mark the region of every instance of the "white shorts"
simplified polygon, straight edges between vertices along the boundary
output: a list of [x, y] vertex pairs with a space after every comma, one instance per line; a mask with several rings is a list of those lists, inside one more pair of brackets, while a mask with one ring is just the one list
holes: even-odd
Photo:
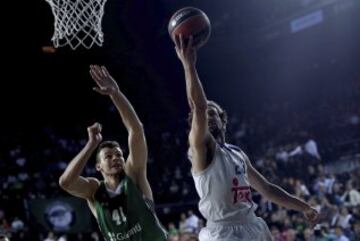
[[255, 217], [244, 224], [217, 224], [213, 223], [209, 224], [204, 228], [200, 231], [199, 238], [200, 241], [273, 241], [273, 239], [269, 229], [267, 225], [263, 219], [259, 217]]

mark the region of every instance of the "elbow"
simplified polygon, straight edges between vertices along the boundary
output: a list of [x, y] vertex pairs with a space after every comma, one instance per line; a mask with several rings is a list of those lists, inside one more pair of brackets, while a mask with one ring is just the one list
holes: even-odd
[[207, 101], [208, 100], [204, 97], [201, 97], [195, 94], [193, 94], [192, 96], [191, 94], [190, 101], [191, 104], [190, 105], [192, 108], [193, 109], [205, 110], [206, 111], [208, 106]]
[[144, 132], [144, 128], [142, 123], [139, 123], [135, 125], [131, 128], [130, 132], [131, 131], [132, 133], [143, 134]]
[[142, 123], [141, 122], [136, 126], [138, 127], [136, 127], [139, 131], [144, 132], [144, 127]]
[[62, 175], [59, 179], [59, 183], [58, 181], [60, 187], [64, 190], [67, 190], [70, 185], [70, 181], [68, 180]]

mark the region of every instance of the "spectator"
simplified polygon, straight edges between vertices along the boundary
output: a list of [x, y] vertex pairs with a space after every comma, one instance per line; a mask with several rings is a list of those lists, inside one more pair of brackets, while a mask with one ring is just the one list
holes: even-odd
[[335, 229], [335, 237], [334, 241], [349, 241], [349, 238], [344, 235], [343, 228], [341, 226], [337, 226]]
[[174, 223], [172, 222], [171, 221], [168, 225], [168, 233], [170, 240], [174, 240], [172, 241], [178, 240], [179, 236], [179, 230], [177, 229], [176, 228]]
[[6, 232], [6, 230], [0, 229], [0, 241], [10, 241], [10, 237], [9, 233]]
[[196, 233], [196, 230], [198, 230], [199, 224], [199, 218], [194, 214], [192, 210], [189, 210], [188, 212], [188, 216], [186, 220], [187, 226], [190, 227], [192, 233]]
[[307, 153], [316, 158], [319, 160], [321, 160], [321, 159], [318, 149], [317, 144], [313, 139], [309, 139], [305, 144], [304, 147], [304, 149]]
[[17, 217], [15, 217], [11, 224], [11, 227], [14, 232], [17, 232], [23, 230], [25, 225], [24, 226], [24, 222]]
[[46, 239], [43, 240], [45, 241], [56, 241], [56, 238], [54, 233], [53, 232], [49, 232], [46, 238]]
[[345, 192], [341, 198], [345, 203], [346, 206], [355, 206], [360, 205], [360, 192], [354, 188], [351, 181], [349, 182], [348, 182], [346, 186], [346, 190]]

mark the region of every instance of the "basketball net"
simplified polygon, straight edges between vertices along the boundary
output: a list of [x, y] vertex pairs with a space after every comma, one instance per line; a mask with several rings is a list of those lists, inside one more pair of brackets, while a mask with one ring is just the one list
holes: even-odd
[[95, 44], [102, 47], [103, 39], [103, 34], [101, 26], [102, 19], [104, 12], [104, 7], [107, 0], [45, 0], [50, 4], [54, 18], [54, 33], [51, 40], [56, 48], [68, 45], [74, 50], [80, 46], [90, 49]]

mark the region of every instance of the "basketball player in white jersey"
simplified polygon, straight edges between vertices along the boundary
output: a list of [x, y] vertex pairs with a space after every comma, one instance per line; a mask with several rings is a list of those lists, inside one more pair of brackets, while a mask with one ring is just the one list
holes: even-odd
[[196, 189], [200, 197], [199, 210], [207, 220], [207, 226], [201, 230], [199, 237], [200, 241], [268, 241], [273, 240], [270, 232], [264, 220], [258, 217], [254, 213], [256, 206], [252, 201], [250, 187], [252, 187], [267, 199], [286, 208], [302, 212], [310, 223], [314, 224], [317, 220], [319, 215], [317, 211], [306, 203], [270, 182], [258, 172], [254, 168], [245, 154], [240, 148], [225, 143], [226, 119], [226, 114], [219, 105], [212, 101], [208, 101], [197, 73], [196, 67], [197, 51], [192, 45], [193, 40], [192, 36], [186, 45], [182, 35], [176, 37], [176, 52], [183, 65], [185, 72], [187, 97], [191, 110], [191, 129], [189, 135], [189, 155], [192, 165], [192, 173]]

